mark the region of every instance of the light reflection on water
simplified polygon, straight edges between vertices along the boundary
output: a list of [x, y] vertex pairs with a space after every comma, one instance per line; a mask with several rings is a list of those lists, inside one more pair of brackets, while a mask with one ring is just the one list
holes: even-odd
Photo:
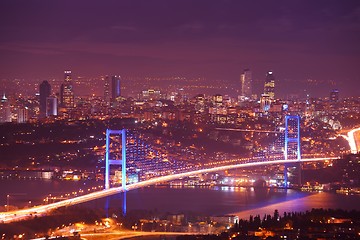
[[[278, 189], [263, 189], [257, 190], [246, 188], [229, 188], [225, 187], [207, 188], [171, 188], [165, 187], [161, 188], [151, 187], [149, 188], [139, 189], [129, 192], [127, 200], [128, 204], [128, 210], [137, 209], [155, 210], [165, 212], [193, 212], [204, 213], [210, 215], [222, 215], [229, 214], [240, 215], [241, 217], [248, 218], [250, 214], [273, 214], [274, 210], [278, 209], [280, 213], [291, 211], [305, 211], [314, 208], [340, 208], [348, 210], [355, 209], [360, 210], [360, 206], [356, 203], [360, 200], [360, 196], [352, 196], [338, 195], [330, 193], [314, 193], [300, 192], [292, 190]], [[111, 206], [116, 207], [120, 207], [121, 201], [119, 198], [111, 197]]]
[[261, 217], [265, 214], [273, 214], [276, 209], [282, 214], [285, 212], [302, 212], [309, 211], [313, 208], [322, 208], [326, 209], [328, 208], [350, 210], [357, 209], [355, 210], [360, 210], [360, 207], [358, 203], [360, 200], [360, 196], [356, 195], [349, 196], [330, 193], [321, 192], [319, 193], [314, 193], [310, 195], [295, 199], [284, 201], [277, 203], [267, 205], [267, 206], [255, 208], [237, 212], [233, 213], [241, 218], [247, 218], [251, 215], [255, 215], [259, 214]]

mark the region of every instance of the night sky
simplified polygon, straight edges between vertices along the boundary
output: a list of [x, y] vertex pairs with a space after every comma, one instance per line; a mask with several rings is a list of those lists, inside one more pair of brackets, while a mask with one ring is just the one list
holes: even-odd
[[51, 77], [61, 78], [65, 69], [72, 69], [75, 75], [92, 76], [118, 74], [133, 76], [203, 76], [209, 79], [224, 79], [224, 81], [239, 81], [239, 75], [244, 68], [251, 68], [255, 79], [264, 79], [267, 70], [273, 70], [279, 83], [283, 80], [298, 82], [307, 78], [325, 81], [334, 81], [345, 95], [359, 95], [360, 79], [360, 1], [323, 0], [315, 1], [255, 1], [167, 0], [93, 1], [89, 0], [33, 1], [1, 0], [0, 5], [0, 78], [47, 79]]

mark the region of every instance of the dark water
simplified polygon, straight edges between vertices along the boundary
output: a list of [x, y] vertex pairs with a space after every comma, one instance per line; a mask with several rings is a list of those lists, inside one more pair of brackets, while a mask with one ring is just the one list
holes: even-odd
[[37, 205], [42, 203], [44, 198], [50, 195], [55, 196], [59, 196], [76, 191], [81, 189], [86, 191], [89, 188], [102, 185], [104, 184], [102, 182], [90, 181], [57, 181], [45, 180], [11, 179], [0, 179], [0, 206], [7, 204], [7, 195], [9, 195], [9, 204], [14, 206], [21, 207], [27, 206], [30, 200], [32, 205]]
[[[247, 217], [251, 214], [257, 214], [272, 213], [277, 208], [279, 212], [290, 211], [305, 211], [314, 208], [339, 208], [349, 210], [355, 209], [360, 210], [360, 196], [351, 196], [328, 193], [308, 193], [291, 190], [270, 190], [264, 189], [256, 191], [252, 189], [223, 187], [207, 188], [181, 188], [159, 187], [150, 187], [127, 192], [127, 210], [145, 210], [176, 213], [183, 212], [195, 212], [210, 215], [236, 214], [242, 217]], [[10, 205], [15, 205], [20, 207], [26, 206], [30, 200], [32, 205], [38, 204], [50, 193], [57, 196], [81, 189], [86, 191], [88, 188], [101, 185], [101, 182], [45, 181], [41, 180], [0, 180], [0, 206], [7, 204], [7, 195], [10, 194], [9, 201]], [[117, 208], [121, 209], [122, 195], [120, 194], [108, 198], [110, 208]], [[102, 199], [87, 203], [86, 206], [96, 208], [104, 208], [107, 199]]]

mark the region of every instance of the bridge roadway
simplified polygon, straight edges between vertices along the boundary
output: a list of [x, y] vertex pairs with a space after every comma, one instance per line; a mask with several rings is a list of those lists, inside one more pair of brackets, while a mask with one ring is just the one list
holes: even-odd
[[[78, 204], [117, 194], [125, 190], [121, 187], [113, 187], [115, 188], [106, 189], [99, 191], [90, 193], [82, 196], [78, 196], [73, 198], [64, 200], [54, 203], [47, 204], [45, 205], [35, 206], [31, 208], [7, 212], [0, 212], [0, 223], [5, 223], [27, 219], [32, 216], [42, 216], [57, 208], [75, 205]], [[270, 161], [266, 161], [250, 162], [238, 164], [216, 167], [205, 169], [198, 170], [182, 173], [158, 177], [137, 183], [131, 184], [126, 186], [126, 191], [149, 186], [157, 184], [157, 183], [166, 182], [198, 174], [221, 171], [245, 167], [252, 167], [273, 164], [281, 164], [299, 162], [295, 160], [272, 160]], [[339, 159], [338, 157], [329, 157], [327, 158], [313, 158], [301, 159], [300, 162], [321, 161]]]
[[229, 128], [215, 128], [215, 130], [226, 131], [244, 132], [248, 132], [265, 133], [281, 133], [281, 131], [273, 131], [269, 130], [253, 129], [245, 129]]

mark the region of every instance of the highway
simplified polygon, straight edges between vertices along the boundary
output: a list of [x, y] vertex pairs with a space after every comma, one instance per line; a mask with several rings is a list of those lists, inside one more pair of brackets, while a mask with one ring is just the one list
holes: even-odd
[[151, 232], [131, 231], [113, 231], [115, 232], [107, 233], [91, 233], [81, 234], [81, 238], [84, 239], [90, 240], [95, 239], [99, 240], [100, 239], [130, 239], [148, 236], [159, 236], [159, 240], [161, 235], [162, 236], [174, 236], [195, 235], [201, 235], [201, 233], [190, 232]]
[[[5, 223], [23, 220], [29, 218], [33, 216], [41, 216], [46, 214], [55, 209], [62, 207], [74, 205], [94, 200], [123, 192], [125, 190], [121, 187], [115, 187], [113, 188], [107, 189], [68, 199], [57, 202], [44, 205], [36, 206], [31, 208], [7, 212], [0, 212], [0, 222]], [[249, 162], [243, 163], [210, 168], [186, 172], [182, 173], [159, 177], [136, 183], [132, 184], [126, 186], [126, 191], [144, 187], [187, 177], [194, 175], [212, 172], [222, 171], [239, 168], [248, 167], [253, 167], [266, 165], [273, 164], [283, 164], [293, 162], [299, 162], [296, 160], [273, 160], [269, 161], [265, 161]], [[331, 158], [313, 158], [301, 159], [300, 162], [321, 161], [339, 159], [338, 157], [333, 157]]]
[[360, 131], [360, 127], [358, 128], [353, 129], [347, 133], [347, 140], [348, 140], [351, 151], [351, 153], [356, 153], [360, 150], [359, 147], [360, 143], [360, 139], [356, 139], [360, 137], [359, 134], [356, 134], [357, 131]]

